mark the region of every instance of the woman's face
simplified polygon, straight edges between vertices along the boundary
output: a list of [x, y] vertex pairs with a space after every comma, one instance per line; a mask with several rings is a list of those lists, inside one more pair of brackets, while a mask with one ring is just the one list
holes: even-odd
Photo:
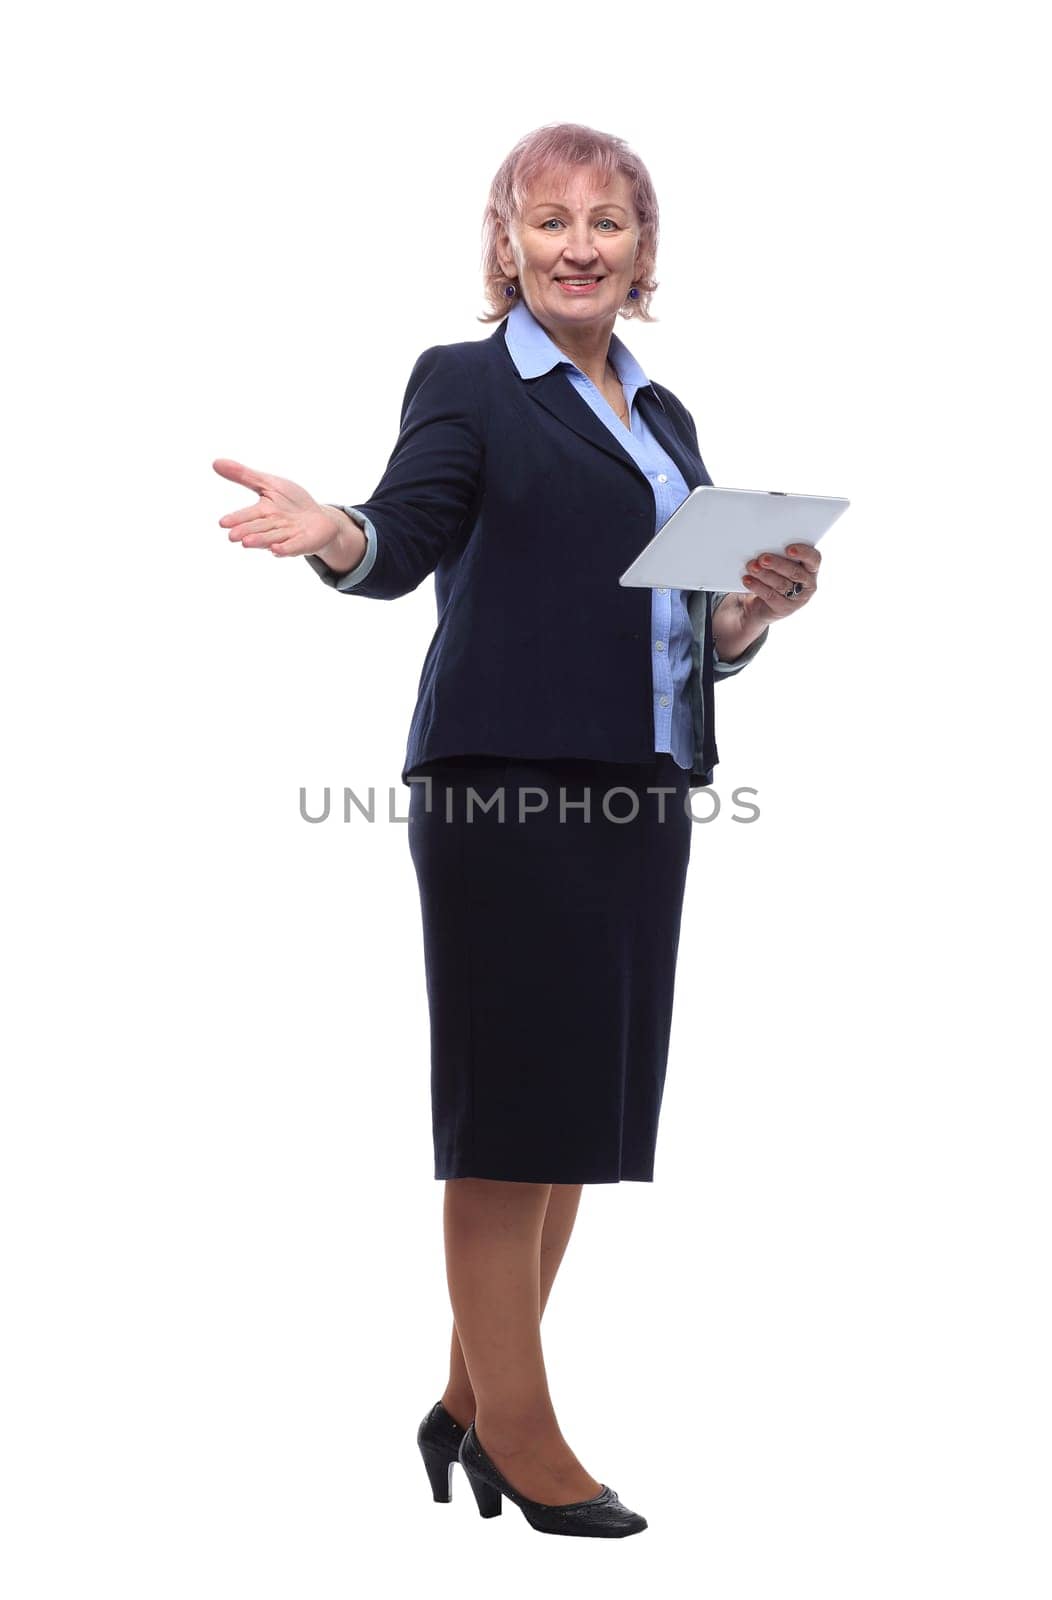
[[[519, 291], [537, 320], [554, 331], [605, 325], [610, 327], [632, 284], [640, 229], [629, 180], [620, 172], [605, 186], [591, 169], [573, 168], [565, 174], [542, 174], [530, 189], [521, 215], [498, 245], [498, 259], [505, 274], [519, 279]], [[598, 281], [590, 288], [562, 287], [565, 279], [575, 277], [595, 277]]]

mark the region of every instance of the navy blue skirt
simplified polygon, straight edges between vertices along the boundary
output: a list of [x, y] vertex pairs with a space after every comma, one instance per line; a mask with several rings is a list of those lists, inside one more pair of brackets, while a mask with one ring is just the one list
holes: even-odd
[[415, 769], [410, 798], [408, 836], [420, 894], [431, 1038], [432, 1114], [436, 1179], [467, 1177], [554, 1183], [652, 1181], [671, 1025], [681, 914], [693, 823], [684, 805], [690, 774], [663, 753], [640, 765], [563, 759], [540, 761], [466, 755]]

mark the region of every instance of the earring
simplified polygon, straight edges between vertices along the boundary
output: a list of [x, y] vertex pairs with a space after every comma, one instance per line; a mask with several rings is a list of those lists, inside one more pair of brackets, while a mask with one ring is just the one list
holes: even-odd
[[506, 297], [510, 298], [516, 294], [516, 289], [514, 284], [508, 284], [504, 291]]
[[639, 290], [634, 285], [629, 292], [629, 298], [635, 299], [639, 297]]

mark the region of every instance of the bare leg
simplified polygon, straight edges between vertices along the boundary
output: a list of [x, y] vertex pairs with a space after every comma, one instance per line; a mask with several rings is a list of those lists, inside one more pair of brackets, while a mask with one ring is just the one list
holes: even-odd
[[541, 1296], [541, 1240], [553, 1185], [468, 1178], [446, 1181], [444, 1215], [448, 1283], [454, 1315], [477, 1406], [475, 1424], [480, 1443], [519, 1492], [550, 1505], [589, 1498], [599, 1492], [600, 1482], [588, 1474], [561, 1434], [549, 1392], [540, 1338]]
[[[552, 1184], [542, 1230], [539, 1278], [541, 1319], [577, 1217], [583, 1184]], [[476, 1403], [455, 1320], [452, 1328], [449, 1379], [441, 1400], [446, 1409], [463, 1428], [475, 1417]]]

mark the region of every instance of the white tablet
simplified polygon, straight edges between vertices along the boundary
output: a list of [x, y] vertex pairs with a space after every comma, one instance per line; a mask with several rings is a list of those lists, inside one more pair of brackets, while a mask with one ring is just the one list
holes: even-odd
[[747, 562], [765, 552], [784, 554], [786, 545], [797, 543], [815, 545], [850, 504], [846, 498], [771, 491], [756, 491], [706, 485], [695, 487], [620, 577], [621, 586], [657, 587], [749, 593], [741, 579]]

